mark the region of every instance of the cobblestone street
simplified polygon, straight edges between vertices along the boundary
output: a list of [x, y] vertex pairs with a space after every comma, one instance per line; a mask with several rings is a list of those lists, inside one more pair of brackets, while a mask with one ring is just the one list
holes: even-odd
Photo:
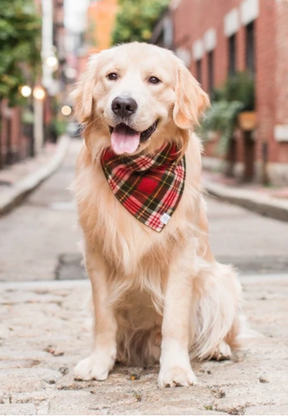
[[263, 276], [243, 277], [242, 282], [244, 289], [244, 311], [252, 327], [261, 335], [249, 343], [243, 351], [236, 353], [232, 361], [193, 363], [193, 368], [198, 378], [198, 385], [188, 388], [174, 388], [161, 390], [157, 389], [157, 380], [158, 366], [143, 371], [136, 369], [117, 366], [105, 382], [82, 382], [73, 380], [73, 368], [80, 359], [88, 354], [91, 341], [88, 327], [84, 326], [88, 318], [87, 307], [90, 287], [88, 281], [13, 283], [0, 285], [1, 293], [0, 388], [0, 414], [173, 414], [288, 414], [288, 364], [287, 275], [274, 276]]
[[239, 269], [244, 292], [243, 309], [251, 327], [258, 335], [249, 340], [243, 350], [236, 353], [232, 361], [194, 363], [193, 368], [198, 378], [198, 384], [188, 389], [182, 388], [159, 390], [157, 386], [158, 366], [145, 370], [116, 366], [106, 382], [82, 382], [73, 380], [73, 368], [77, 362], [88, 354], [91, 342], [88, 309], [89, 305], [90, 287], [84, 268], [80, 264], [81, 256], [77, 243], [81, 238], [71, 193], [67, 189], [73, 180], [76, 155], [81, 141], [72, 141], [65, 159], [60, 169], [27, 198], [24, 203], [9, 214], [0, 218], [0, 290], [1, 300], [0, 319], [0, 414], [228, 414], [288, 414], [288, 393], [288, 324], [287, 317], [288, 295], [287, 291], [288, 273], [287, 251], [288, 245], [288, 224], [260, 216], [242, 208], [208, 198], [208, 209], [212, 248], [219, 261], [233, 264]]

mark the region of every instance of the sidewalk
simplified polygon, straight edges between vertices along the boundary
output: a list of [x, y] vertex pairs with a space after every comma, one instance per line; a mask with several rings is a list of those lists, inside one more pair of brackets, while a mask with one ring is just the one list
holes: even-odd
[[198, 378], [198, 385], [188, 388], [174, 388], [161, 390], [157, 388], [158, 366], [145, 370], [117, 366], [105, 382], [82, 382], [73, 380], [73, 369], [76, 363], [88, 354], [91, 343], [89, 327], [84, 327], [87, 323], [90, 292], [90, 285], [87, 280], [0, 284], [0, 361], [0, 415], [25, 414], [77, 415], [82, 414], [207, 414], [288, 414], [288, 322], [287, 317], [288, 295], [287, 287], [288, 275], [276, 275], [246, 276], [242, 278], [244, 293], [244, 312], [248, 319], [251, 327], [260, 333], [245, 349], [236, 353], [233, 361], [193, 363], [193, 368]]
[[204, 170], [202, 174], [203, 180], [203, 185], [205, 189], [210, 195], [231, 203], [239, 205], [262, 215], [283, 221], [288, 222], [288, 188], [265, 187], [257, 184], [241, 184], [232, 178], [228, 178], [221, 174]]
[[59, 166], [65, 156], [70, 140], [68, 136], [62, 136], [57, 144], [48, 143], [38, 155], [34, 158], [27, 159], [23, 161], [10, 166], [0, 171], [0, 215], [10, 211], [15, 205], [19, 204], [24, 197], [38, 186], [42, 182], [52, 174]]

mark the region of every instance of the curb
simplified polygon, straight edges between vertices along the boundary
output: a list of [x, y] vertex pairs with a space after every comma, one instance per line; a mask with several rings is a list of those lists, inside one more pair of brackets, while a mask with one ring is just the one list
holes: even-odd
[[0, 292], [8, 289], [12, 291], [29, 290], [48, 290], [71, 289], [82, 289], [87, 287], [87, 289], [91, 288], [91, 284], [88, 278], [84, 279], [72, 280], [45, 280], [41, 281], [35, 280], [36, 281], [2, 282], [0, 284]]
[[203, 181], [203, 185], [206, 191], [213, 197], [213, 196], [225, 201], [241, 206], [249, 210], [257, 213], [261, 215], [282, 221], [288, 222], [288, 200], [283, 201], [283, 200], [267, 196], [248, 190], [240, 190], [220, 185], [210, 181]]
[[[91, 288], [91, 284], [88, 278], [83, 279], [69, 280], [56, 280], [26, 281], [0, 282], [0, 291], [4, 291], [8, 289], [11, 292], [16, 292], [24, 290], [50, 290], [48, 291], [67, 289], [80, 289], [87, 288], [90, 292]], [[240, 283], [250, 285], [254, 283], [266, 283], [272, 282], [273, 284], [280, 283], [287, 284], [288, 273], [277, 273], [261, 274], [239, 274]]]
[[31, 192], [36, 188], [46, 179], [52, 175], [58, 168], [62, 162], [66, 154], [70, 140], [69, 136], [62, 136], [58, 144], [57, 150], [54, 156], [48, 164], [23, 178], [23, 179], [15, 184], [12, 188], [1, 195], [0, 200], [0, 216], [10, 211], [17, 205]]

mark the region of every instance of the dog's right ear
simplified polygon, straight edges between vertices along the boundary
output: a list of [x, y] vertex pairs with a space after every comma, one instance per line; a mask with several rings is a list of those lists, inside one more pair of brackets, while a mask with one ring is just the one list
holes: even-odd
[[82, 75], [80, 80], [75, 90], [71, 93], [71, 97], [74, 104], [74, 108], [75, 114], [79, 122], [82, 123], [86, 122], [91, 114], [92, 110], [93, 102], [93, 93], [96, 82], [97, 66], [99, 53], [90, 56], [87, 67]]

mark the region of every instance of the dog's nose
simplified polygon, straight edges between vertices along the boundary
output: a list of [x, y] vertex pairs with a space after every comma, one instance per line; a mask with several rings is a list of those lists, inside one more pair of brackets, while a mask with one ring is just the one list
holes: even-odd
[[115, 114], [120, 117], [125, 118], [129, 117], [136, 112], [138, 106], [135, 100], [130, 97], [126, 96], [117, 96], [113, 101], [111, 106], [114, 113]]

